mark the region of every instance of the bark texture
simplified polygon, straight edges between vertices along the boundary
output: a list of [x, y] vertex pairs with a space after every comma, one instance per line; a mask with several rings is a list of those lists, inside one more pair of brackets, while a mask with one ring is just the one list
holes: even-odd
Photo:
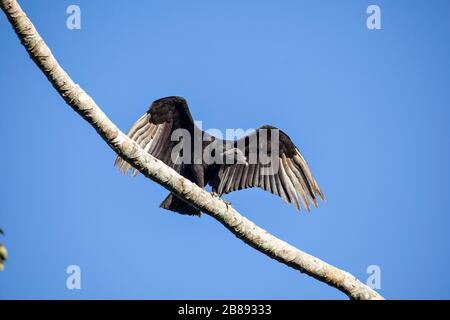
[[339, 269], [275, 237], [240, 214], [233, 208], [181, 176], [162, 162], [147, 153], [133, 141], [128, 138], [105, 114], [88, 94], [76, 84], [60, 66], [43, 40], [40, 36], [31, 22], [15, 0], [0, 0], [0, 5], [23, 45], [31, 57], [69, 106], [91, 124], [107, 144], [119, 155], [145, 176], [185, 199], [191, 204], [217, 220], [239, 238], [249, 245], [270, 257], [293, 268], [305, 273], [342, 291], [352, 299], [384, 299], [381, 295], [364, 284], [349, 273]]

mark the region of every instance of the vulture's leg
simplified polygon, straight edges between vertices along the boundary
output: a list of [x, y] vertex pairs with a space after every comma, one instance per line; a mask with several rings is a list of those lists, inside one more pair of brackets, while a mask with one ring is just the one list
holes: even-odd
[[[203, 165], [193, 165], [193, 173], [194, 177], [195, 177], [193, 181], [199, 186], [203, 188], [205, 187], [205, 182], [204, 178], [205, 173], [205, 169]], [[212, 194], [212, 196], [221, 198], [220, 197], [220, 195], [214, 191], [210, 193]], [[227, 205], [231, 206], [231, 203], [227, 201], [222, 199]]]
[[[213, 191], [209, 193], [214, 197], [219, 198], [220, 198], [220, 196], [217, 192]], [[231, 203], [231, 202], [228, 201], [224, 199], [220, 199], [224, 202], [229, 206], [233, 205]]]

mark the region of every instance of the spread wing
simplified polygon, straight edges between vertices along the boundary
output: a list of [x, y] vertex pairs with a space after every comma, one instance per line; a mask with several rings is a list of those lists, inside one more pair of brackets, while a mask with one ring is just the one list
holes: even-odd
[[[258, 187], [280, 197], [285, 201], [294, 204], [300, 211], [300, 201], [309, 212], [310, 208], [310, 202], [317, 208], [317, 196], [324, 200], [324, 197], [305, 160], [298, 149], [287, 135], [276, 128], [269, 126], [263, 126], [253, 133], [237, 141], [234, 146], [239, 147], [239, 141], [245, 150], [246, 163], [242, 164], [222, 165], [219, 170], [218, 179], [213, 185], [213, 190], [220, 195], [247, 188]], [[267, 169], [271, 163], [267, 164], [259, 155], [259, 150], [266, 150], [269, 156], [273, 154], [274, 150], [271, 150], [271, 130], [278, 130], [278, 156], [274, 156], [275, 161], [278, 161], [278, 168], [268, 174]], [[252, 144], [249, 142], [256, 138], [257, 144]], [[267, 138], [261, 139], [266, 134]], [[258, 151], [258, 155], [254, 154]]]
[[[175, 145], [179, 143], [178, 141], [171, 141], [171, 136], [174, 130], [182, 128], [191, 131], [194, 125], [193, 120], [188, 108], [186, 101], [180, 97], [167, 97], [153, 102], [149, 110], [132, 125], [127, 135], [136, 142], [147, 152], [160, 160], [178, 172], [182, 170], [182, 164], [178, 161], [173, 161], [171, 155], [172, 150]], [[126, 175], [131, 166], [118, 155], [114, 164]], [[139, 172], [134, 168], [132, 174], [134, 176]]]

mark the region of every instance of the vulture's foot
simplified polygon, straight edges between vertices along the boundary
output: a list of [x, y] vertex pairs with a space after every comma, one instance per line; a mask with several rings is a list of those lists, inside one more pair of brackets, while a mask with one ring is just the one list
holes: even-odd
[[[215, 192], [211, 192], [211, 195], [216, 198], [220, 198], [220, 195], [219, 194]], [[221, 199], [227, 206], [231, 206], [232, 205], [231, 202], [227, 201], [228, 200]]]

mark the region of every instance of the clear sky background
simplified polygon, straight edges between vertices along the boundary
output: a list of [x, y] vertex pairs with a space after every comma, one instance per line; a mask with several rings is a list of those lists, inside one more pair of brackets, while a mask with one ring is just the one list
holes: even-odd
[[[248, 190], [225, 196], [243, 214], [278, 237], [365, 280], [367, 266], [378, 265], [381, 269], [381, 293], [387, 298], [450, 298], [450, 191], [450, 84], [450, 2], [445, 0], [421, 1], [135, 1], [21, 1], [22, 5], [62, 66], [96, 101], [107, 114], [124, 132], [145, 111], [153, 100], [172, 94], [186, 97], [195, 119], [203, 121], [204, 128], [253, 128], [268, 123], [287, 131], [307, 159], [328, 200], [310, 214], [300, 213], [277, 197], [259, 190]], [[112, 167], [115, 155], [88, 124], [72, 111], [62, 100], [27, 55], [2, 12], [0, 16], [0, 130], [1, 142], [0, 225], [7, 235], [0, 239], [9, 249], [10, 259], [0, 277], [0, 298], [145, 298], [346, 299], [344, 294], [283, 265], [250, 248], [209, 216], [189, 217], [158, 209], [168, 191], [143, 177], [123, 177]], [[368, 4], [378, 4], [382, 11], [382, 31], [369, 31], [366, 26]], [[72, 3], [81, 6], [82, 30], [66, 29], [66, 7]], [[66, 290], [66, 267], [73, 264], [81, 266], [82, 290]]]

